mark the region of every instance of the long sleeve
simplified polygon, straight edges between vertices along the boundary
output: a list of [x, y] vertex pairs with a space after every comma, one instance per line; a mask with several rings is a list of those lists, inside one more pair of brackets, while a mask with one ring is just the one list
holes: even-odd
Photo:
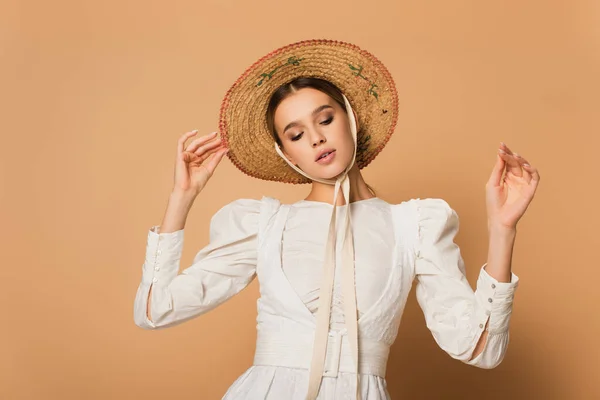
[[[459, 219], [457, 214], [444, 199], [428, 198], [416, 200], [418, 228], [418, 239], [416, 248], [415, 271], [417, 281], [416, 294], [418, 302], [424, 313], [426, 323], [438, 345], [452, 357], [472, 366], [489, 369], [498, 366], [504, 358], [509, 341], [509, 327], [513, 304], [514, 293], [518, 285], [519, 278], [513, 273], [510, 282], [499, 282], [488, 274], [484, 268], [487, 263], [481, 267], [475, 292], [471, 287], [465, 276], [465, 266], [458, 245], [453, 241], [459, 229]], [[489, 319], [488, 335], [484, 350], [476, 358], [469, 360]]]
[[[221, 304], [245, 288], [256, 276], [257, 245], [258, 225], [261, 200], [241, 199], [230, 203], [215, 213], [211, 219], [209, 244], [197, 252], [191, 265], [179, 273], [184, 239], [184, 230], [166, 233], [160, 233], [158, 226], [153, 226], [148, 232], [145, 259], [142, 269], [142, 276], [134, 301], [134, 321], [137, 326], [146, 329], [157, 329], [173, 326], [205, 313]], [[151, 320], [147, 316], [146, 311], [150, 286], [152, 293], [150, 314]]]

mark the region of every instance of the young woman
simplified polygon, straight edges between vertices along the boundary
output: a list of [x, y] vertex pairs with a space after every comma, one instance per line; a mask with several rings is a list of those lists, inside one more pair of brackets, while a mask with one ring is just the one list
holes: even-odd
[[[459, 247], [454, 242], [459, 224], [457, 213], [442, 198], [412, 199], [393, 205], [376, 196], [362, 177], [361, 169], [371, 162], [388, 141], [396, 125], [398, 104], [395, 86], [389, 72], [374, 56], [347, 42], [312, 40], [292, 44], [271, 52], [251, 66], [229, 90], [222, 104], [219, 139], [214, 132], [186, 143], [197, 131], [182, 134], [178, 142], [174, 186], [163, 221], [148, 232], [146, 257], [134, 307], [135, 324], [148, 330], [174, 326], [211, 310], [245, 288], [257, 276], [262, 294], [258, 301], [257, 340], [254, 364], [232, 384], [223, 399], [390, 399], [385, 378], [387, 361], [413, 280], [417, 282], [416, 295], [434, 339], [449, 356], [479, 368], [493, 368], [501, 362], [507, 349], [513, 298], [519, 279], [510, 269], [517, 224], [532, 199], [540, 176], [525, 160], [502, 144], [486, 188], [489, 240], [488, 261], [481, 267], [475, 293], [468, 283]], [[237, 200], [221, 208], [210, 221], [210, 242], [196, 254], [192, 265], [179, 272], [185, 221], [190, 208], [226, 153], [238, 168], [252, 177], [295, 184], [311, 183], [308, 197], [288, 205], [270, 197]]]

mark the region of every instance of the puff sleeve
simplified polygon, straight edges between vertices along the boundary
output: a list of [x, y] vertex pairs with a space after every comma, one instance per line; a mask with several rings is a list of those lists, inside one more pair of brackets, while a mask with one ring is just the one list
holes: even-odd
[[[261, 200], [239, 199], [228, 204], [215, 213], [211, 219], [209, 244], [197, 252], [191, 265], [179, 273], [184, 239], [184, 230], [160, 234], [158, 226], [154, 226], [148, 231], [145, 259], [142, 268], [142, 276], [134, 301], [134, 321], [137, 326], [146, 329], [164, 328], [176, 325], [207, 312], [224, 302], [245, 288], [256, 277], [257, 245], [258, 228]], [[152, 319], [148, 319], [146, 312], [150, 287], [152, 287], [150, 315]]]
[[[514, 293], [518, 285], [519, 278], [513, 273], [510, 282], [499, 282], [488, 274], [484, 268], [487, 263], [481, 267], [475, 292], [471, 287], [465, 275], [465, 266], [458, 245], [453, 241], [459, 229], [459, 219], [456, 213], [444, 199], [429, 198], [416, 200], [418, 228], [415, 263], [415, 275], [417, 280], [416, 295], [419, 304], [423, 311], [427, 325], [438, 345], [452, 357], [472, 366], [489, 369], [498, 366], [504, 358], [509, 341], [509, 326], [513, 305]], [[476, 358], [469, 360], [489, 320], [488, 335], [484, 349]]]

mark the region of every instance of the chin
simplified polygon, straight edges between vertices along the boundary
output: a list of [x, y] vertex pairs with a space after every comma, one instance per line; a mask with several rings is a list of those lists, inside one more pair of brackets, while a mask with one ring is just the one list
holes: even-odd
[[313, 173], [309, 173], [310, 175], [321, 179], [325, 179], [329, 180], [331, 179], [335, 179], [343, 173], [345, 169], [348, 164], [338, 165], [336, 163], [331, 165], [325, 166], [318, 166], [315, 168]]
[[344, 171], [343, 169], [338, 172], [330, 175], [328, 176], [322, 177], [325, 179], [329, 179], [334, 180], [340, 176]]

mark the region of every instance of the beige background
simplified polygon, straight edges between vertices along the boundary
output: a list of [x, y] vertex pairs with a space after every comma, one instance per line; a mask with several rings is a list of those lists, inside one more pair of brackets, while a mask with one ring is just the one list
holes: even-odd
[[[389, 146], [363, 173], [385, 201], [398, 202], [415, 197], [444, 197], [459, 214], [462, 224], [458, 237], [472, 286], [487, 255], [485, 187], [501, 139], [540, 170], [542, 181], [532, 205], [519, 224], [512, 269], [522, 280], [515, 299], [509, 350], [503, 363], [494, 370], [480, 370], [451, 359], [432, 340], [412, 291], [386, 376], [393, 399], [599, 399], [599, 350], [598, 173], [600, 62], [600, 3], [596, 1], [466, 1], [386, 2], [310, 1], [296, 2], [215, 0], [195, 2], [120, 1], [25, 1], [2, 3], [0, 15], [1, 158], [2, 262], [0, 281], [0, 399], [220, 399], [231, 383], [251, 364], [254, 350], [257, 282], [218, 309], [178, 327], [161, 331], [144, 331], [133, 324], [132, 307], [144, 257], [147, 229], [161, 220], [171, 186], [176, 139], [184, 132], [197, 127], [204, 134], [216, 129], [220, 102], [225, 92], [243, 70], [263, 54], [292, 41], [320, 37], [351, 41], [374, 53], [389, 67], [400, 91], [400, 120]], [[303, 198], [309, 187], [269, 183], [246, 177], [225, 160], [193, 208], [186, 227], [185, 267], [208, 239], [208, 223], [213, 213], [235, 198], [268, 195], [290, 202]]]

